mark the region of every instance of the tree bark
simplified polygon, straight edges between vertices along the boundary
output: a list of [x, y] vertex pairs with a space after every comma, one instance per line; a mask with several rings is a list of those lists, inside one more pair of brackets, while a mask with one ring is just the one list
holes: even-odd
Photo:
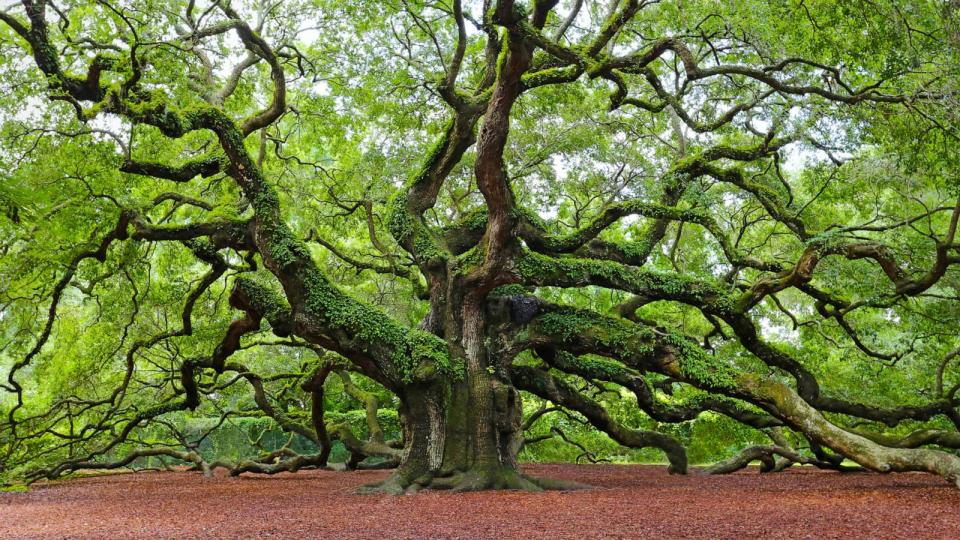
[[517, 456], [523, 444], [521, 395], [511, 382], [508, 367], [513, 357], [500, 357], [492, 350], [497, 342], [496, 333], [489, 328], [485, 302], [462, 292], [468, 289], [455, 280], [451, 280], [442, 311], [443, 330], [451, 358], [461, 360], [465, 368], [462, 380], [440, 378], [429, 382], [403, 385], [398, 393], [402, 404], [400, 410], [404, 431], [405, 446], [401, 464], [392, 476], [382, 483], [368, 486], [367, 490], [395, 493], [414, 491], [424, 487], [465, 491], [489, 489], [520, 489], [537, 491], [554, 485], [524, 476], [518, 469]]

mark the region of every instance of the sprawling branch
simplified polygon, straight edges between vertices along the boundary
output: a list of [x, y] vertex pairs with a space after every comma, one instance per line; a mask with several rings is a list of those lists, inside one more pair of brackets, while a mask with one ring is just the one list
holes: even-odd
[[608, 434], [619, 443], [632, 448], [657, 447], [665, 453], [670, 463], [670, 472], [685, 474], [687, 467], [686, 452], [682, 445], [672, 437], [652, 431], [647, 431], [627, 428], [610, 417], [609, 413], [594, 401], [584, 396], [571, 385], [560, 379], [538, 369], [522, 366], [513, 366], [511, 373], [514, 384], [520, 388], [568, 409], [581, 413], [592, 425]]
[[621, 320], [603, 317], [581, 310], [553, 309], [534, 319], [530, 326], [531, 341], [535, 343], [550, 343], [575, 353], [594, 353], [617, 359], [640, 370], [657, 372], [706, 390], [745, 400], [760, 407], [812, 440], [829, 447], [868, 468], [881, 472], [904, 471], [925, 471], [940, 475], [952, 483], [960, 481], [960, 460], [951, 454], [936, 450], [891, 448], [845, 430], [830, 422], [822, 413], [805, 401], [790, 387], [776, 379], [738, 370], [717, 358], [713, 358], [685, 338]]

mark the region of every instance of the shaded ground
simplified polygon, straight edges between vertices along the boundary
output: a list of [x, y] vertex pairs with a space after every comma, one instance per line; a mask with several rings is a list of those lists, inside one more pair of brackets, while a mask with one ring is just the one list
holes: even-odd
[[667, 475], [664, 467], [601, 465], [537, 465], [526, 467], [531, 474], [582, 481], [598, 487], [589, 491], [540, 493], [494, 492], [469, 494], [425, 493], [402, 497], [354, 495], [355, 486], [383, 478], [384, 472], [352, 472], [304, 471], [294, 474], [207, 479], [196, 473], [143, 473], [86, 478], [36, 486], [27, 494], [0, 494], [0, 538], [242, 538], [271, 537], [318, 538], [331, 535], [337, 538], [703, 538], [960, 538], [960, 491], [929, 474], [843, 474], [796, 469], [773, 475], [761, 475], [754, 470], [721, 477]]

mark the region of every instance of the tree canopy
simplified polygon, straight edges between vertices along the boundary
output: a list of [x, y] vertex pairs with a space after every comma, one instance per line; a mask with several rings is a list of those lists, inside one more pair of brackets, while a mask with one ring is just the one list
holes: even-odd
[[[269, 473], [327, 464], [334, 439], [351, 451], [351, 467], [372, 456], [396, 471], [373, 490], [397, 493], [424, 488], [552, 488], [559, 483], [523, 475], [516, 467], [521, 450], [558, 437], [583, 447], [558, 427], [536, 428], [555, 417], [589, 425], [622, 446], [662, 450], [673, 472], [686, 473], [689, 458], [676, 429], [706, 415], [722, 416], [771, 441], [732, 453], [709, 471], [730, 472], [757, 458], [770, 470], [801, 463], [842, 470], [853, 463], [876, 472], [927, 471], [960, 485], [959, 445], [960, 179], [958, 175], [960, 4], [951, 1], [737, 0], [328, 1], [324, 0], [23, 0], [0, 8], [0, 416], [0, 474], [29, 481], [162, 456], [210, 468]], [[257, 460], [211, 463], [196, 452], [206, 433], [185, 433], [184, 419], [266, 416], [313, 447], [299, 452], [286, 445]], [[396, 410], [397, 434], [383, 433], [383, 409]], [[350, 407], [363, 410], [361, 430], [341, 414]], [[352, 405], [332, 404], [330, 386], [350, 396]]]

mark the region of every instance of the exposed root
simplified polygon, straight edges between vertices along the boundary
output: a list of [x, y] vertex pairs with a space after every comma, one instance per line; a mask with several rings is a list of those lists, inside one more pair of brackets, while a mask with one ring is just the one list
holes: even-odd
[[948, 476], [945, 478], [947, 482], [957, 487], [958, 488], [960, 488], [960, 475], [951, 475], [953, 476]]
[[843, 466], [838, 462], [833, 462], [806, 456], [789, 447], [777, 445], [754, 445], [746, 448], [726, 460], [718, 462], [703, 469], [704, 473], [709, 475], [728, 474], [738, 471], [746, 467], [753, 461], [761, 461], [760, 473], [779, 472], [795, 464], [812, 465], [822, 469], [835, 470], [842, 472], [853, 472], [865, 470], [859, 467], [849, 467]]
[[392, 474], [383, 481], [364, 485], [358, 488], [357, 492], [360, 494], [400, 495], [404, 495], [410, 484], [405, 482], [402, 476], [397, 474]]
[[527, 479], [536, 484], [544, 490], [553, 491], [574, 491], [590, 489], [595, 489], [595, 486], [575, 481], [558, 479], [543, 477], [538, 477], [526, 476]]

